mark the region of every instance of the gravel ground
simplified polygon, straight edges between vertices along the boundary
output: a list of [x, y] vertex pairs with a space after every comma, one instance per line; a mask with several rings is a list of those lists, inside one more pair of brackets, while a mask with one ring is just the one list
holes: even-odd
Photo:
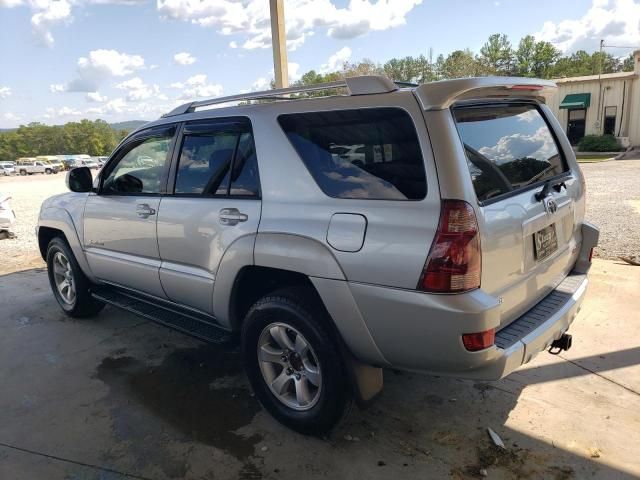
[[587, 187], [586, 219], [600, 228], [600, 240], [595, 255], [601, 258], [616, 259], [620, 256], [640, 256], [640, 160], [627, 160], [592, 163], [582, 163], [581, 167], [586, 179]]
[[[609, 259], [616, 259], [620, 256], [640, 255], [640, 160], [628, 160], [580, 164], [587, 181], [587, 220], [599, 226], [601, 232], [599, 245], [596, 251], [596, 256]], [[24, 177], [0, 177], [0, 192], [12, 196], [12, 206], [18, 219], [12, 230], [17, 238], [0, 240], [0, 275], [11, 272], [44, 265], [40, 257], [34, 232], [40, 206], [43, 200], [52, 195], [65, 192], [65, 174], [60, 173], [56, 175], [36, 175]]]
[[11, 205], [16, 215], [16, 222], [11, 230], [17, 238], [0, 240], [0, 275], [14, 271], [21, 270], [44, 265], [39, 253], [34, 231], [37, 221], [41, 203], [50, 196], [67, 191], [65, 184], [65, 173], [60, 173], [53, 175], [38, 174], [24, 177], [19, 176], [5, 177], [0, 177], [0, 193], [12, 196]]

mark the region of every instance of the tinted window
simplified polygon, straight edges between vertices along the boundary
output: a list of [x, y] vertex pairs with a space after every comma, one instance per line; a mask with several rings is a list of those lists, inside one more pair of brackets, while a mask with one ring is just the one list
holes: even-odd
[[220, 122], [220, 125], [211, 124], [207, 127], [202, 125], [188, 126], [184, 137], [179, 160], [174, 193], [179, 194], [224, 195], [258, 196], [259, 192], [259, 182], [256, 157], [252, 133], [246, 131], [248, 126]]
[[280, 124], [317, 183], [327, 195], [339, 198], [410, 200], [423, 199], [426, 193], [426, 183], [424, 165], [414, 125], [410, 117], [405, 111], [395, 108], [379, 108], [280, 115], [279, 120]]
[[111, 194], [126, 193], [159, 193], [162, 174], [173, 135], [173, 129], [165, 136], [154, 137], [133, 141], [126, 152], [110, 171], [103, 182], [103, 193]]
[[522, 188], [562, 173], [568, 170], [547, 124], [536, 107], [532, 105], [494, 105], [496, 106], [465, 107], [453, 109], [458, 129], [466, 151], [468, 165], [478, 199], [482, 201]]

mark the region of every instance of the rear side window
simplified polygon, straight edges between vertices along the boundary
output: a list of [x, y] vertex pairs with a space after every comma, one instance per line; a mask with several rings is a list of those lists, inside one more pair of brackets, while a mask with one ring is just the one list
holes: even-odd
[[190, 195], [259, 197], [259, 181], [257, 161], [251, 128], [248, 122], [222, 120], [218, 122], [202, 124], [189, 124], [185, 127], [183, 140], [178, 163], [174, 193]]
[[410, 116], [403, 110], [396, 108], [365, 109], [287, 114], [280, 115], [277, 120], [322, 191], [330, 197], [356, 199], [419, 200], [426, 196], [425, 168], [415, 128]]
[[533, 105], [484, 105], [480, 106], [459, 107], [453, 110], [459, 133], [464, 145], [469, 169], [477, 196], [480, 201], [485, 201], [548, 179], [568, 171], [567, 165], [546, 122], [537, 108]]

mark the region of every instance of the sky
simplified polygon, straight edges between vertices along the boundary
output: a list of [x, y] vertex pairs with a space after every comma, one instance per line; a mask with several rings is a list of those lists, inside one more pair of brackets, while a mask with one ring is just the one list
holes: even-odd
[[[0, 0], [0, 128], [9, 128], [35, 121], [52, 125], [85, 118], [113, 122], [136, 119], [151, 120], [187, 101], [268, 88], [273, 72], [268, 0]], [[434, 57], [467, 47], [477, 52], [491, 33], [505, 33], [515, 45], [526, 34], [552, 42], [566, 54], [581, 49], [596, 51], [601, 37], [610, 45], [640, 46], [640, 0], [337, 0], [284, 0], [290, 81], [311, 69], [322, 72], [338, 69], [345, 60], [356, 61], [366, 58], [382, 63], [389, 58], [432, 53]], [[622, 56], [632, 51], [613, 49], [609, 52]]]

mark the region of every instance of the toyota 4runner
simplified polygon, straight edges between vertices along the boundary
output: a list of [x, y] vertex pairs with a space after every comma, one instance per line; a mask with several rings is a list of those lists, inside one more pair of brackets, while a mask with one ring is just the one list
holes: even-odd
[[86, 166], [67, 173], [68, 193], [50, 198], [42, 204], [37, 233], [54, 296], [68, 316], [83, 317], [97, 313], [108, 303], [213, 343], [239, 341], [246, 372], [258, 399], [279, 421], [303, 433], [322, 433], [335, 425], [353, 399], [362, 404], [372, 400], [382, 388], [382, 367], [493, 381], [507, 375], [547, 348], [566, 349], [571, 345], [568, 330], [584, 298], [592, 253], [599, 231], [585, 221], [585, 184], [570, 144], [544, 100], [556, 87], [551, 81], [516, 78], [471, 78], [400, 87], [384, 77], [364, 76], [322, 85], [258, 92], [185, 104], [131, 134], [117, 147], [95, 180]]

